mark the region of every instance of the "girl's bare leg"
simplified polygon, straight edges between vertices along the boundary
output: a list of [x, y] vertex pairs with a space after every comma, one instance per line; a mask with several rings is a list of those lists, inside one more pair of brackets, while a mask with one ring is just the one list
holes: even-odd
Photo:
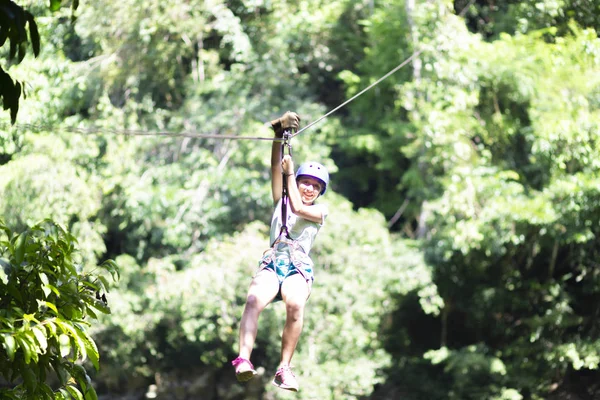
[[258, 327], [258, 319], [260, 314], [264, 309], [275, 297], [279, 290], [279, 282], [275, 272], [268, 270], [261, 270], [254, 278], [248, 291], [246, 303], [240, 324], [239, 341], [239, 357], [249, 360], [256, 339]]
[[286, 305], [286, 320], [282, 337], [282, 345], [280, 366], [290, 365], [292, 357], [299, 339], [302, 330], [304, 310], [310, 291], [310, 287], [302, 275], [297, 274], [289, 277], [284, 280], [281, 290], [283, 300]]

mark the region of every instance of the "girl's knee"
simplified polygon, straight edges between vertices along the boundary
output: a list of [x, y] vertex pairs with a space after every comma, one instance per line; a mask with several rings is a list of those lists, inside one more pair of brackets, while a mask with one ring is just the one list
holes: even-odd
[[275, 297], [279, 289], [279, 285], [278, 280], [275, 274], [269, 271], [260, 272], [253, 280], [248, 291], [246, 298], [246, 307], [249, 308], [261, 310]]
[[300, 297], [295, 297], [289, 298], [286, 302], [286, 309], [294, 311], [300, 311], [304, 310], [306, 303], [305, 299], [304, 298], [299, 296]]
[[257, 295], [250, 293], [247, 295], [246, 302], [246, 307], [252, 309], [256, 309], [257, 311], [260, 307], [261, 302], [262, 303], [260, 299]]
[[303, 315], [305, 306], [305, 302], [301, 302], [290, 300], [289, 299], [287, 303], [286, 301], [286, 311], [288, 318], [290, 318], [294, 320], [298, 320], [303, 318]]
[[255, 292], [253, 291], [249, 292], [246, 299], [246, 308], [250, 310], [255, 310], [253, 311], [261, 312], [273, 299], [278, 291], [274, 290], [272, 291]]

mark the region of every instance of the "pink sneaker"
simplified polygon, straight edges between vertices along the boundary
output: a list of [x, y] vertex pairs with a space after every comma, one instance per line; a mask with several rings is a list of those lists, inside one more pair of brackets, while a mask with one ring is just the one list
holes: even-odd
[[241, 357], [237, 357], [236, 359], [232, 361], [232, 365], [235, 367], [236, 377], [239, 382], [245, 382], [253, 378], [257, 373], [254, 368], [252, 363], [248, 360]]
[[281, 366], [277, 371], [274, 379], [272, 383], [276, 386], [280, 388], [296, 392], [298, 391], [299, 386], [295, 376], [291, 370], [291, 366]]

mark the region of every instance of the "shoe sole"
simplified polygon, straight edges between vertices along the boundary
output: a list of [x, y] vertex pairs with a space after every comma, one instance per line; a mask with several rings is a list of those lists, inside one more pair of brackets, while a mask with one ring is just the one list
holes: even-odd
[[282, 383], [276, 382], [278, 381], [273, 380], [272, 383], [275, 386], [285, 390], [296, 392], [298, 392], [298, 387], [289, 386]]
[[256, 371], [250, 370], [248, 371], [241, 372], [237, 374], [236, 373], [236, 377], [238, 381], [239, 382], [246, 382], [252, 379], [257, 373]]

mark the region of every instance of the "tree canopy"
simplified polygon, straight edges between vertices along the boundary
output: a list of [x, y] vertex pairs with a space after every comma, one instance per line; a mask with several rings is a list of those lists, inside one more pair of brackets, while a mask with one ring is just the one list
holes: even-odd
[[[236, 384], [229, 362], [236, 354], [237, 328], [249, 282], [268, 243], [268, 225], [271, 213], [269, 141], [229, 139], [273, 137], [264, 123], [290, 109], [299, 113], [305, 127], [404, 63], [394, 74], [291, 140], [295, 160], [321, 160], [331, 170], [331, 188], [321, 200], [331, 211], [314, 247], [315, 283], [308, 305], [305, 327], [294, 359], [304, 399], [317, 399], [520, 400], [590, 398], [600, 395], [600, 270], [598, 266], [600, 227], [600, 47], [597, 0], [434, 1], [388, 0], [221, 1], [169, 0], [158, 2], [100, 0], [87, 4], [16, 5], [27, 17], [9, 31], [3, 7], [0, 32], [10, 32], [0, 60], [13, 88], [2, 84], [3, 120], [0, 135], [0, 216], [9, 232], [25, 232], [49, 217], [77, 241], [83, 269], [114, 259], [122, 277], [110, 291], [111, 312], [88, 326], [100, 358], [85, 361], [94, 391], [114, 400], [129, 393], [172, 399], [194, 398], [199, 393], [215, 393], [213, 398], [274, 398], [276, 389], [268, 384], [277, 362], [284, 309], [275, 304], [262, 313], [253, 363], [261, 367], [257, 381], [244, 387]], [[13, 97], [27, 87], [27, 98]]]

